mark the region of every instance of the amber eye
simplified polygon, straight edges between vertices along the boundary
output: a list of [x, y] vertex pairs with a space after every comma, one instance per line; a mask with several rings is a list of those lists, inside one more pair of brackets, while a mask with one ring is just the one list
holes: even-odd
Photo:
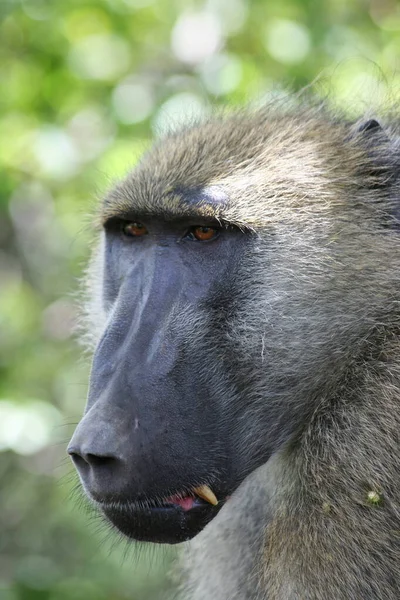
[[125, 236], [130, 237], [139, 237], [148, 234], [148, 231], [144, 225], [138, 222], [126, 222], [122, 227], [122, 232]]
[[219, 236], [219, 228], [206, 226], [193, 226], [190, 230], [188, 235], [190, 239], [200, 241], [209, 241]]

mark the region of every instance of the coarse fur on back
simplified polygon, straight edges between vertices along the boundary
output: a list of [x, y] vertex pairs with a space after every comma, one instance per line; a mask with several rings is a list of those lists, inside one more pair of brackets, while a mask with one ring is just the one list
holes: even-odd
[[[239, 424], [236, 456], [245, 477], [218, 514], [185, 548], [181, 567], [177, 573], [182, 600], [398, 600], [400, 596], [400, 224], [400, 163], [399, 132], [391, 122], [367, 120], [349, 121], [319, 106], [288, 108], [281, 105], [211, 119], [159, 140], [134, 170], [107, 195], [100, 212], [102, 222], [133, 212], [170, 221], [184, 217], [206, 216], [249, 233], [254, 241], [241, 257], [225, 305], [218, 297], [211, 299], [212, 331], [216, 332], [218, 359], [226, 366], [232, 394], [220, 396], [226, 421], [233, 413]], [[104, 257], [95, 254], [89, 274], [88, 326], [95, 345], [105, 332], [112, 310], [102, 303]], [[206, 189], [218, 190], [224, 201], [187, 204], [185, 191]], [[187, 331], [187, 342], [202, 318], [202, 312]], [[248, 475], [250, 460], [254, 467]]]

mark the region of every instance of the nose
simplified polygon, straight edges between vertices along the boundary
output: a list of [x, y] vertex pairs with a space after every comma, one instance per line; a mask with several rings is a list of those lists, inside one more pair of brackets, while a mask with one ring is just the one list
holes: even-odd
[[108, 501], [114, 495], [118, 495], [125, 485], [127, 480], [129, 447], [127, 443], [129, 431], [129, 419], [122, 419], [122, 411], [115, 409], [112, 416], [111, 413], [110, 403], [106, 403], [105, 395], [92, 405], [78, 425], [69, 443], [67, 451], [71, 458], [77, 470], [82, 483], [88, 495], [97, 501]]
[[96, 447], [97, 444], [87, 441], [79, 445], [72, 439], [67, 451], [70, 456], [77, 470], [84, 487], [89, 496], [98, 502], [107, 502], [119, 495], [126, 485], [126, 461], [116, 453], [106, 451], [102, 448]]
[[70, 455], [73, 462], [78, 471], [91, 468], [95, 470], [102, 469], [113, 469], [119, 461], [118, 457], [111, 454], [105, 454], [88, 450], [84, 450], [74, 445], [70, 445], [67, 450], [68, 454]]

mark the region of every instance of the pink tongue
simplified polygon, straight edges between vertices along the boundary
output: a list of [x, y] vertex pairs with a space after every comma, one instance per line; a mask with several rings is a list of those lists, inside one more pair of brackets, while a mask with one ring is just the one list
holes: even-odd
[[167, 503], [169, 503], [174, 504], [179, 506], [185, 511], [186, 511], [190, 510], [193, 506], [194, 502], [194, 498], [189, 496], [187, 497], [182, 498], [177, 496], [172, 496], [167, 499]]

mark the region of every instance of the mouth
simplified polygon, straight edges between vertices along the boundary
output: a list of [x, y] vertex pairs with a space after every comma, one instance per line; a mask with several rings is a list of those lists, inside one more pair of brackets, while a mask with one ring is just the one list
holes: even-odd
[[209, 486], [203, 485], [192, 489], [191, 493], [180, 493], [166, 497], [162, 500], [150, 500], [134, 502], [120, 499], [112, 502], [96, 501], [97, 506], [116, 529], [131, 539], [156, 543], [176, 544], [191, 539], [196, 535], [216, 516], [224, 502], [219, 500]]

